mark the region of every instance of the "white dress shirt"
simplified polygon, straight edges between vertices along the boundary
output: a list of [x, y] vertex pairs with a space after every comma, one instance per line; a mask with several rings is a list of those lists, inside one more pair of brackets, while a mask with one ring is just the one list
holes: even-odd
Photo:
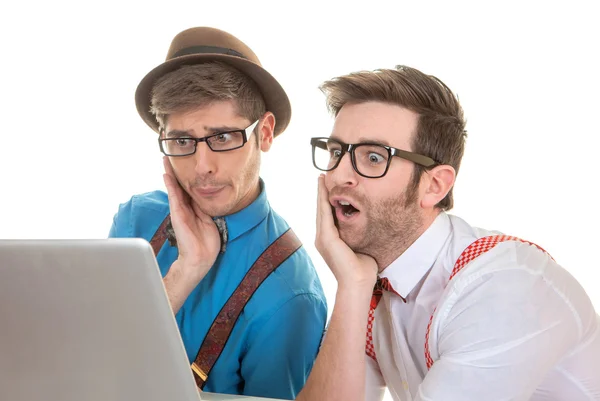
[[[396, 293], [385, 291], [375, 311], [373, 327], [373, 343], [377, 361], [367, 356], [367, 401], [381, 400], [386, 385], [394, 400], [443, 401], [547, 400], [574, 401], [600, 400], [600, 319], [584, 290], [574, 278], [547, 254], [532, 245], [514, 241], [500, 243], [467, 265], [449, 282], [449, 277], [457, 259], [465, 248], [479, 238], [500, 233], [473, 228], [460, 218], [442, 212], [424, 234], [405, 252], [379, 275], [388, 279]], [[431, 314], [437, 306], [430, 331], [429, 345], [434, 364], [428, 371], [424, 354], [426, 331]]]

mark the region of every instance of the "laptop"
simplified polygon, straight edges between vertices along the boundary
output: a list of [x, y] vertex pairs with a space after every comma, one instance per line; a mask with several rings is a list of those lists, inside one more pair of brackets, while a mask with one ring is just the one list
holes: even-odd
[[[193, 378], [183, 344], [163, 286], [161, 275], [149, 243], [141, 239], [111, 239], [97, 240], [0, 240], [0, 400], [7, 401], [166, 401], [197, 401], [201, 399]], [[213, 395], [209, 399], [219, 399]]]

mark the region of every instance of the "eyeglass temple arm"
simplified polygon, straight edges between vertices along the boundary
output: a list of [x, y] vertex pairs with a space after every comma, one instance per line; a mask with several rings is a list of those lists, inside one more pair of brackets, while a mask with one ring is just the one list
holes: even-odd
[[391, 155], [399, 157], [408, 160], [425, 167], [430, 167], [434, 166], [438, 164], [436, 161], [429, 157], [415, 153], [394, 148], [391, 149]]

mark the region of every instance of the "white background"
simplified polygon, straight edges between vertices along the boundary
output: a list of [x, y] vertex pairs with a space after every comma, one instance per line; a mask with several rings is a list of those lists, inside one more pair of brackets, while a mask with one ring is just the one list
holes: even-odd
[[134, 91], [139, 81], [151, 69], [163, 61], [173, 35], [188, 27], [206, 25], [229, 31], [247, 43], [288, 92], [293, 108], [292, 124], [263, 158], [262, 173], [273, 208], [284, 216], [304, 242], [317, 266], [331, 307], [335, 296], [335, 280], [313, 247], [317, 176], [310, 159], [309, 137], [329, 135], [332, 122], [317, 86], [326, 79], [360, 69], [390, 68], [403, 63], [439, 77], [458, 94], [466, 113], [469, 137], [463, 163], [455, 188], [455, 212], [473, 225], [499, 230], [540, 244], [580, 281], [600, 310], [600, 264], [598, 260], [598, 172], [600, 68], [599, 54], [600, 23], [597, 1], [490, 2], [322, 1], [315, 3], [276, 1], [164, 1], [49, 2], [45, 1], [2, 2], [0, 10], [0, 104], [2, 112], [0, 170], [0, 238], [106, 238], [117, 206], [134, 194], [163, 188], [161, 158], [154, 133], [141, 121], [134, 106]]

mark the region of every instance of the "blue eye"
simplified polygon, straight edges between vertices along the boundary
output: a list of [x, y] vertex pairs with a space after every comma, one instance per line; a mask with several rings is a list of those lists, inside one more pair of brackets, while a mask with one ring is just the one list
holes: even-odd
[[373, 164], [377, 164], [382, 162], [385, 161], [385, 157], [377, 153], [372, 152], [368, 154], [368, 158], [369, 162]]

